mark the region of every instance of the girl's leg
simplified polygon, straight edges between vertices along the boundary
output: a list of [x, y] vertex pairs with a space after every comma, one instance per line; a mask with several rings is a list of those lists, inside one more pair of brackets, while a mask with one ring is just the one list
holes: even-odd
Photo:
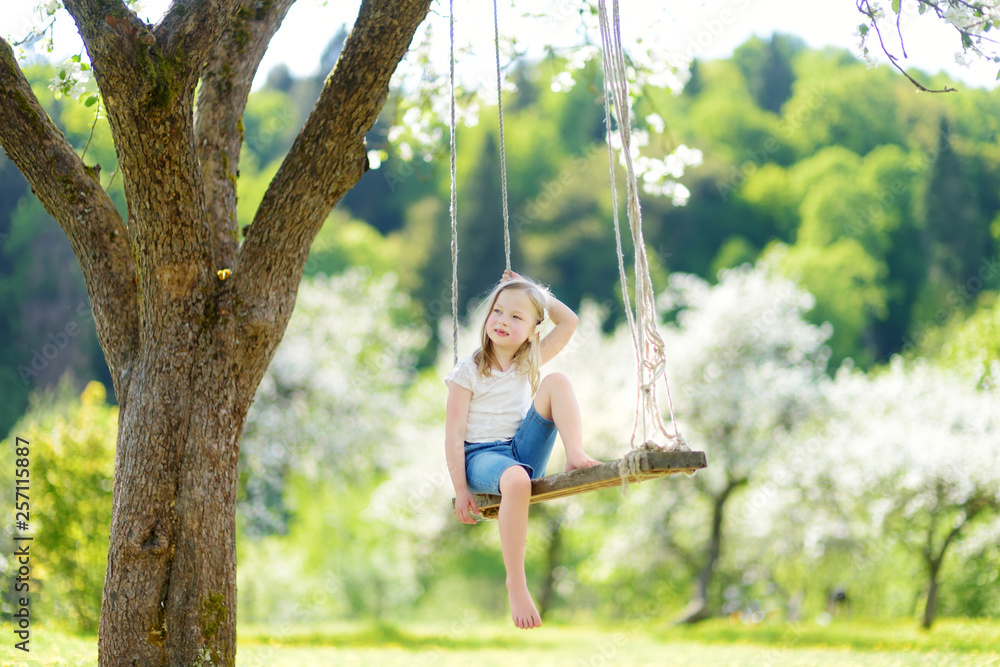
[[581, 414], [571, 383], [564, 374], [554, 373], [546, 376], [540, 384], [534, 400], [534, 407], [541, 417], [554, 421], [566, 450], [567, 471], [578, 468], [591, 466], [599, 463], [586, 454], [583, 449]]
[[528, 590], [524, 566], [527, 529], [529, 500], [531, 492], [531, 481], [525, 468], [516, 464], [506, 469], [501, 476], [500, 483], [501, 500], [498, 518], [502, 552], [507, 575], [506, 580], [513, 622], [518, 628], [529, 629], [541, 626], [541, 619]]

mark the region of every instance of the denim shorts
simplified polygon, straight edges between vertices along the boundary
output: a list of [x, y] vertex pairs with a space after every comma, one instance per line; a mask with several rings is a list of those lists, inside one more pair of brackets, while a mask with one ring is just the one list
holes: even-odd
[[470, 490], [474, 493], [499, 494], [500, 479], [504, 471], [511, 466], [520, 465], [525, 468], [532, 480], [544, 476], [557, 432], [554, 422], [540, 416], [532, 405], [513, 439], [479, 443], [465, 443], [465, 458], [467, 482]]

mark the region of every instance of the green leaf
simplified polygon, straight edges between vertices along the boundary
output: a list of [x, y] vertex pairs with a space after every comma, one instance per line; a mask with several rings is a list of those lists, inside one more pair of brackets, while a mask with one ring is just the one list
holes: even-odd
[[898, 15], [900, 11], [901, 0], [892, 0], [892, 11]]
[[859, 28], [859, 33], [862, 37], [866, 36], [869, 30], [869, 26], [866, 24], [860, 24], [858, 30]]
[[921, 16], [922, 15], [924, 14], [927, 8], [927, 4], [925, 2], [921, 1], [918, 6], [918, 12]]
[[1000, 80], [1000, 70], [998, 70], [998, 74], [997, 75], [996, 80]]
[[92, 95], [86, 99], [84, 103], [86, 107], [90, 107], [94, 105], [98, 100], [98, 98], [96, 95]]
[[81, 57], [79, 54], [72, 56], [70, 60], [73, 62], [77, 62], [77, 63], [81, 62]]
[[60, 78], [61, 79], [65, 80], [67, 76], [66, 70], [62, 69], [58, 74]]

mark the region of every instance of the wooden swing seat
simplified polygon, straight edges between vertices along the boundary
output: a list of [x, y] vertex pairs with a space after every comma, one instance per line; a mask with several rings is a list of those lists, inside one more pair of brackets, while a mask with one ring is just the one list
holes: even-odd
[[[532, 492], [529, 503], [535, 503], [621, 485], [622, 479], [619, 469], [620, 459], [598, 465], [550, 475], [532, 481]], [[639, 451], [638, 456], [638, 474], [629, 474], [626, 479], [631, 483], [681, 473], [692, 473], [707, 466], [706, 453], [697, 451]], [[502, 496], [491, 494], [474, 494], [481, 516], [490, 519], [496, 518]]]

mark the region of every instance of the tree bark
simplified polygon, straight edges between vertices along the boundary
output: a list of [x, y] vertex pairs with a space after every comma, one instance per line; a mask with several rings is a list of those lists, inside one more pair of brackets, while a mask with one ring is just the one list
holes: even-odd
[[[148, 27], [118, 0], [65, 0], [83, 38], [108, 114], [129, 209], [126, 225], [97, 180], [47, 116], [24, 79], [8, 44], [0, 38], [0, 142], [66, 233], [81, 264], [120, 407], [109, 556], [99, 634], [100, 665], [147, 665], [236, 664], [235, 516], [239, 443], [250, 402], [288, 322], [311, 241], [334, 204], [360, 177], [365, 167], [364, 134], [374, 124], [388, 91], [389, 80], [429, 7], [429, 0], [367, 0], [314, 111], [267, 194], [245, 245], [238, 246], [235, 230], [235, 172], [241, 141], [240, 121], [252, 79], [265, 48], [292, 0], [175, 0], [161, 23]], [[203, 79], [197, 124], [193, 113], [195, 89]]]
[[238, 235], [236, 215], [236, 188], [240, 151], [244, 140], [242, 118], [253, 79], [267, 46], [294, 0], [256, 0], [244, 4], [215, 46], [203, 70], [196, 115], [196, 143], [203, 174], [215, 265], [224, 268], [233, 268], [238, 247]]

